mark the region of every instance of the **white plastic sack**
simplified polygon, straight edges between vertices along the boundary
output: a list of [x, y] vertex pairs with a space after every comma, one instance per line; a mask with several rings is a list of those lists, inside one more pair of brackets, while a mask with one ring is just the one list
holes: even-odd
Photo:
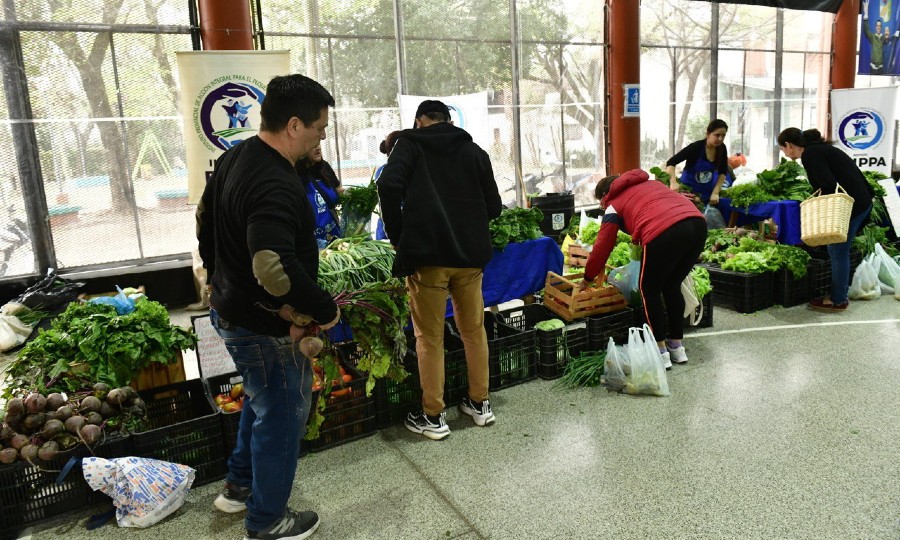
[[631, 372], [627, 379], [623, 392], [635, 395], [647, 395], [666, 396], [670, 395], [666, 374], [662, 364], [662, 359], [654, 336], [649, 326], [645, 324], [642, 329], [633, 327], [629, 329], [629, 339], [627, 349]]
[[116, 508], [116, 516], [119, 526], [143, 528], [153, 525], [179, 509], [183, 504], [195, 477], [196, 471], [188, 466], [146, 458], [128, 457], [108, 460], [95, 457], [82, 459], [83, 476], [93, 490], [102, 492], [111, 497]]
[[727, 227], [723, 216], [717, 208], [709, 204], [707, 204], [703, 212], [703, 214], [706, 220], [708, 230], [717, 229], [723, 229]]
[[875, 245], [875, 250], [874, 255], [879, 260], [880, 266], [878, 273], [878, 277], [880, 281], [895, 291], [900, 283], [900, 264], [886, 253], [881, 243]]
[[639, 285], [641, 266], [640, 261], [633, 260], [623, 266], [616, 268], [610, 271], [607, 277], [607, 282], [617, 287], [629, 305], [638, 305], [634, 295], [639, 292]]
[[605, 358], [604, 371], [601, 377], [601, 384], [619, 392], [626, 384], [627, 374], [631, 372], [628, 364], [627, 353], [623, 347], [616, 346], [612, 337], [609, 337], [607, 349]]
[[881, 296], [881, 289], [879, 277], [880, 261], [873, 253], [865, 257], [854, 273], [848, 295], [850, 299], [859, 300], [870, 300], [875, 299]]
[[11, 349], [23, 343], [30, 335], [33, 329], [32, 327], [22, 322], [18, 317], [11, 315], [0, 314], [0, 352]]

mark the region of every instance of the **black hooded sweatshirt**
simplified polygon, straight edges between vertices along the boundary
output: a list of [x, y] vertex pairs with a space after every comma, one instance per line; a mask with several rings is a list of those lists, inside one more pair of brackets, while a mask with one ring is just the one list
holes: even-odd
[[424, 128], [402, 131], [377, 182], [381, 211], [386, 233], [397, 250], [394, 273], [399, 276], [411, 275], [420, 267], [434, 266], [456, 268], [483, 268], [491, 259], [493, 252], [488, 222], [500, 214], [502, 206], [488, 154], [475, 143], [467, 132], [443, 121]]

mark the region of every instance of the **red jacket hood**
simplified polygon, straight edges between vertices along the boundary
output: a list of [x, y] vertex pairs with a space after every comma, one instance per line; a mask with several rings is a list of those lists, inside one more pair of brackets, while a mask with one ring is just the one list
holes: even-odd
[[649, 176], [648, 173], [640, 169], [634, 169], [626, 172], [621, 175], [611, 183], [610, 190], [600, 203], [605, 207], [608, 198], [617, 196], [623, 191], [635, 185], [649, 180]]

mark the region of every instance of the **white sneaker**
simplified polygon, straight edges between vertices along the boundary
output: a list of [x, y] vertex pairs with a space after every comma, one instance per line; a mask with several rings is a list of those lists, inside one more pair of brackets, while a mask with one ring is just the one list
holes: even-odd
[[668, 351], [664, 353], [661, 353], [661, 358], [663, 366], [666, 370], [671, 370], [672, 368], [672, 363], [669, 352]]
[[683, 345], [676, 348], [671, 348], [667, 347], [668, 351], [667, 351], [670, 355], [671, 361], [677, 364], [684, 364], [688, 362], [688, 358], [686, 354], [685, 349]]
[[490, 405], [489, 400], [484, 400], [479, 405], [467, 396], [464, 397], [459, 405], [459, 411], [472, 417], [476, 425], [481, 426], [487, 426], [495, 423], [495, 416]]

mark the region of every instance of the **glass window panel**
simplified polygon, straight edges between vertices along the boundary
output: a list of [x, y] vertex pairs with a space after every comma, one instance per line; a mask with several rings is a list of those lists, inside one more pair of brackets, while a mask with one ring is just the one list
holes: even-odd
[[188, 3], [181, 0], [125, 0], [117, 9], [114, 2], [102, 0], [80, 0], [73, 2], [52, 2], [45, 0], [16, 0], [15, 7], [17, 20], [26, 21], [67, 23], [158, 25], [185, 25], [189, 24]]
[[663, 167], [664, 164], [675, 152], [673, 139], [674, 135], [671, 128], [674, 124], [674, 103], [671, 93], [672, 70], [670, 57], [665, 49], [649, 48], [641, 55], [641, 80], [646, 81], [652, 80], [654, 84], [644, 84], [641, 88], [641, 167], [647, 170], [655, 166]]
[[36, 270], [34, 257], [24, 204], [24, 198], [18, 170], [14, 144], [8, 114], [5, 90], [0, 85], [0, 278], [33, 274]]
[[805, 51], [830, 52], [831, 48], [832, 27], [834, 19], [834, 14], [814, 11], [785, 10], [783, 46], [786, 51]]
[[707, 47], [710, 45], [711, 5], [707, 2], [701, 2], [686, 0], [642, 0], [641, 5], [641, 40], [644, 45], [661, 45]]
[[775, 46], [777, 10], [771, 7], [728, 4], [719, 4], [719, 41], [720, 47], [727, 48], [774, 50]]
[[[404, 0], [401, 4], [404, 34], [405, 39], [421, 38], [468, 39], [480, 41], [509, 41], [510, 28], [508, 3], [494, 0]], [[535, 0], [536, 9], [542, 13], [549, 13], [548, 9], [539, 6], [542, 2]]]

